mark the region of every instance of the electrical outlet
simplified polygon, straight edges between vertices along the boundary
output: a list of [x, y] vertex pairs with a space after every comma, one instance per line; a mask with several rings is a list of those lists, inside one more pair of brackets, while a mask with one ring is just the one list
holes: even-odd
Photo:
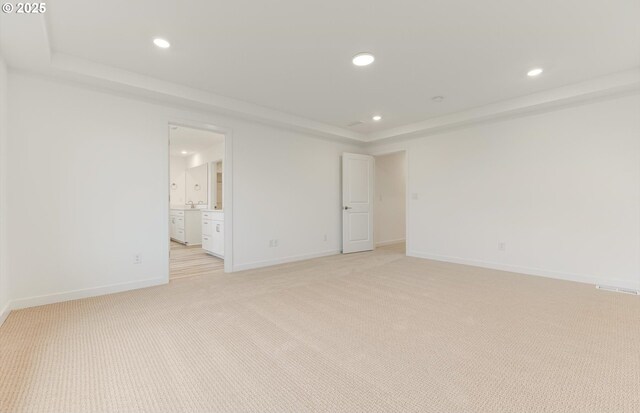
[[140, 254], [135, 254], [133, 258], [133, 264], [140, 264], [142, 263], [142, 259]]
[[324, 234], [324, 241], [327, 242], [328, 240], [327, 234]]
[[413, 193], [412, 196], [412, 200], [418, 200], [419, 198], [418, 193]]
[[501, 251], [506, 251], [506, 243], [501, 241], [499, 242], [498, 243], [498, 250]]
[[276, 239], [274, 241], [274, 247], [278, 247], [279, 243], [279, 241], [280, 240]]

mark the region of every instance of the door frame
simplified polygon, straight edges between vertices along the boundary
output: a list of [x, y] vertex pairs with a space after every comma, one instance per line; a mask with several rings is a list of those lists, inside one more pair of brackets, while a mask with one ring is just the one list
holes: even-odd
[[[411, 195], [409, 190], [410, 186], [410, 175], [409, 171], [410, 161], [410, 152], [408, 148], [389, 149], [378, 151], [374, 149], [368, 153], [375, 158], [376, 157], [400, 153], [405, 152], [406, 181], [405, 179], [405, 256], [410, 256], [411, 234], [411, 228], [409, 224], [410, 220], [410, 209]], [[374, 182], [374, 189], [375, 187], [375, 180]], [[374, 217], [374, 224], [375, 222], [375, 215]], [[375, 213], [375, 207], [374, 209], [374, 215]]]
[[[196, 121], [180, 119], [169, 119], [167, 125], [167, 143], [170, 144], [170, 136], [171, 126], [180, 126], [214, 132], [224, 135], [223, 183], [224, 221], [224, 249], [224, 272], [229, 273], [233, 272], [233, 134], [232, 129], [223, 127], [208, 123]], [[166, 185], [167, 197], [166, 212], [165, 216], [169, 216], [170, 212], [169, 200], [170, 174], [169, 168], [167, 168]], [[168, 253], [167, 270], [168, 275], [170, 268], [170, 257]], [[170, 154], [167, 153], [168, 166], [170, 159]]]
[[[222, 185], [223, 189], [223, 193], [222, 195], [224, 201], [224, 161], [223, 157], [218, 159], [214, 160], [208, 162], [209, 168], [211, 168], [213, 163], [223, 162], [223, 181]], [[211, 182], [209, 182], [208, 189], [208, 194], [209, 200], [211, 200], [212, 194], [212, 186]], [[211, 169], [209, 169], [209, 174], [208, 179], [211, 179], [212, 177]], [[211, 206], [211, 201], [209, 207], [213, 209]], [[216, 197], [217, 199], [217, 195], [216, 193]], [[217, 182], [216, 185], [217, 187]]]

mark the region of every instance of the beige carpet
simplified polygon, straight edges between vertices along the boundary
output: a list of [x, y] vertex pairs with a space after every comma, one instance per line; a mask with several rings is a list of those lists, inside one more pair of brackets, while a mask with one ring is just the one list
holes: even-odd
[[218, 274], [180, 279], [164, 286], [12, 312], [0, 331], [0, 412], [498, 412], [638, 412], [640, 408], [640, 297], [595, 290], [594, 286], [403, 257], [398, 248], [384, 248], [375, 252], [332, 257], [230, 275]]

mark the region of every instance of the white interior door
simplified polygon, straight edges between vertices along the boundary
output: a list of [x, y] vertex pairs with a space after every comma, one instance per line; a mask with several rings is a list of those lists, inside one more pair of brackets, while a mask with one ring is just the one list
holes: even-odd
[[374, 159], [372, 156], [348, 153], [343, 153], [342, 159], [343, 221], [343, 253], [347, 253], [374, 250], [373, 222], [374, 163]]

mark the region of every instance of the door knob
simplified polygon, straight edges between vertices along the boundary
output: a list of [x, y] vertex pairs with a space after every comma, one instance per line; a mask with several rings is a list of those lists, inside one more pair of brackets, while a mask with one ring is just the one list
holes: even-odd
[[344, 210], [348, 210], [353, 208], [349, 206], [345, 206], [344, 209]]

